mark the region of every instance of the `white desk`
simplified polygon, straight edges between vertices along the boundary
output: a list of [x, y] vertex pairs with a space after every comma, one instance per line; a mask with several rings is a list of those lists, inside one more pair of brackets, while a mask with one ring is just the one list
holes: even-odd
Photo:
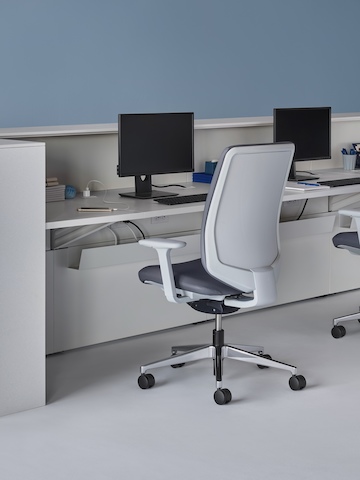
[[[96, 225], [104, 223], [112, 223], [129, 220], [133, 221], [158, 216], [168, 216], [203, 212], [204, 202], [171, 206], [162, 205], [154, 200], [133, 199], [126, 197], [120, 197], [119, 193], [131, 190], [129, 189], [115, 189], [107, 192], [106, 202], [122, 202], [118, 203], [105, 204], [103, 200], [105, 191], [94, 191], [91, 198], [83, 198], [80, 194], [74, 199], [61, 202], [47, 203], [46, 226], [47, 230], [88, 225]], [[360, 193], [360, 184], [328, 189], [311, 190], [305, 192], [285, 191], [283, 202], [344, 195], [351, 195]], [[353, 171], [347, 172], [341, 169], [319, 171], [320, 180], [330, 180], [340, 178], [348, 178], [360, 176], [360, 172]], [[195, 183], [183, 184], [188, 188], [171, 187], [171, 191], [184, 195], [208, 192], [209, 184]], [[117, 211], [105, 213], [91, 213], [77, 212], [78, 207], [102, 207], [103, 205], [119, 209]]]
[[[130, 191], [130, 189], [117, 189], [108, 191], [105, 198], [106, 202], [116, 202], [108, 204], [103, 202], [105, 191], [100, 191], [92, 192], [92, 197], [88, 198], [83, 198], [80, 194], [74, 199], [59, 202], [47, 203], [47, 211], [46, 230], [53, 229], [82, 226], [87, 225], [97, 225], [102, 223], [117, 222], [130, 220], [132, 221], [159, 216], [169, 216], [202, 212], [204, 208], [204, 202], [171, 206], [162, 205], [154, 200], [142, 199], [136, 199], [120, 196], [118, 192], [123, 192]], [[198, 183], [183, 184], [188, 188], [172, 187], [168, 190], [183, 195], [188, 195], [196, 193], [206, 193], [210, 185]], [[106, 207], [117, 208], [118, 210], [113, 212], [99, 213], [86, 213], [76, 211], [80, 207]]]
[[[109, 226], [114, 227], [118, 222], [133, 221], [146, 229], [152, 227], [151, 218], [165, 216], [170, 220], [165, 226], [169, 235], [182, 237], [188, 244], [181, 260], [195, 258], [199, 251], [198, 235], [194, 232], [185, 235], [174, 225], [177, 221], [190, 222], [195, 215], [198, 231], [204, 202], [171, 206], [162, 205], [153, 200], [141, 200], [118, 196], [119, 190], [112, 190], [107, 193], [106, 201], [123, 202], [128, 208], [121, 211], [122, 204], [106, 204], [120, 210], [107, 213], [79, 213], [76, 208], [83, 206], [106, 206], [103, 202], [104, 192], [92, 192], [96, 196], [84, 200], [80, 195], [75, 199], [47, 204], [47, 230], [55, 230], [51, 247], [47, 253], [48, 283], [48, 312], [47, 337], [48, 353], [65, 350], [200, 321], [202, 316], [185, 306], [176, 309], [164, 299], [160, 291], [144, 287], [138, 280], [137, 272], [143, 265], [156, 261], [155, 253], [141, 247], [132, 239], [132, 243], [90, 245], [93, 233], [106, 232]], [[322, 212], [310, 215], [299, 221], [288, 221], [280, 224], [281, 255], [282, 265], [279, 282], [278, 303], [284, 303], [360, 287], [357, 270], [350, 274], [342, 274], [344, 269], [354, 269], [354, 265], [349, 265], [349, 255], [339, 260], [336, 256], [340, 254], [332, 247], [331, 238], [334, 232], [336, 213], [329, 211], [329, 199], [345, 199], [349, 204], [360, 199], [360, 185], [348, 186], [302, 192], [284, 192], [284, 203], [309, 199], [322, 204]], [[188, 185], [187, 189], [171, 187], [171, 191], [178, 191], [183, 195], [206, 192], [210, 185], [197, 183]], [[322, 172], [322, 178], [327, 179], [342, 176], [350, 177], [357, 173], [338, 171]], [[84, 246], [78, 244], [79, 237]], [[309, 277], [311, 270], [316, 272]]]
[[[154, 325], [152, 311], [148, 304], [140, 305], [138, 296], [132, 294], [132, 290], [138, 292], [141, 287], [135, 277], [134, 283], [127, 281], [134, 276], [136, 265], [126, 265], [84, 270], [69, 267], [77, 247], [47, 250], [47, 342], [52, 352], [144, 332], [173, 326], [172, 320], [176, 314], [164, 301], [159, 291], [159, 309], [154, 309], [154, 314], [166, 317], [163, 323]], [[0, 129], [0, 137], [7, 138], [30, 139], [46, 143], [46, 171], [79, 186], [85, 186], [91, 177], [113, 187], [119, 184], [114, 171], [114, 161], [117, 157], [117, 124], [110, 125], [18, 128], [14, 129]], [[331, 292], [354, 288], [358, 272], [349, 274], [355, 267], [353, 257], [332, 247], [329, 234], [311, 235], [294, 240], [288, 238], [300, 229], [300, 236], [305, 227], [316, 226], [324, 220], [320, 217], [306, 218], [299, 222], [287, 222], [282, 225], [282, 256], [285, 268], [296, 271], [296, 278], [292, 278], [292, 291], [300, 291], [305, 283], [308, 290], [300, 294], [305, 298], [311, 294], [321, 294], [309, 281], [304, 282], [301, 271], [316, 271], [317, 276], [332, 254], [346, 254], [339, 261], [331, 259], [330, 269], [336, 271], [339, 283], [330, 287]], [[13, 392], [3, 386], [3, 395], [7, 396], [8, 406], [17, 408], [12, 398], [20, 402], [31, 400], [30, 390], [41, 393], [40, 403], [44, 401], [44, 382], [39, 390], [35, 385], [34, 378], [43, 382], [45, 362], [43, 356], [43, 313], [37, 311], [44, 308], [44, 302], [38, 300], [31, 310], [33, 320], [39, 323], [39, 330], [35, 330], [26, 315], [18, 315], [26, 328], [19, 336], [11, 324], [9, 330], [23, 343], [17, 351], [8, 334], [3, 339], [11, 355], [4, 364], [4, 370]], [[76, 213], [75, 202], [84, 205], [84, 200], [78, 200], [47, 204], [46, 228], [50, 237], [50, 230], [64, 230], [68, 227], [91, 229], [122, 220], [144, 221], [154, 215], [165, 215], [171, 218], [201, 216], [203, 204], [168, 207], [127, 199], [126, 203], [135, 202], [128, 211], [109, 214], [89, 215]], [[196, 168], [202, 168], [203, 161], [216, 157], [229, 144], [252, 142], [256, 143], [272, 141], [272, 117], [260, 117], [252, 119], [199, 120], [195, 122]], [[332, 117], [333, 146], [332, 159], [327, 165], [341, 165], [340, 145], [345, 147], [357, 138], [360, 122], [360, 114], [337, 114]], [[358, 186], [333, 189], [329, 192], [285, 193], [284, 201], [310, 199], [326, 202], [326, 196], [331, 195], [329, 203], [337, 200], [341, 207], [346, 207], [358, 191]], [[34, 376], [23, 364], [33, 365], [20, 355], [17, 360], [23, 363], [18, 370], [19, 378], [18, 383], [7, 367], [8, 363], [15, 365], [12, 359], [18, 351], [29, 353], [29, 337], [37, 344], [31, 350], [41, 364]], [[38, 176], [29, 162], [29, 171], [21, 176], [29, 193], [29, 198], [34, 198], [34, 192], [41, 191], [45, 175], [42, 171]], [[133, 244], [109, 247], [110, 252], [119, 251], [122, 257], [137, 258], [142, 266], [147, 260]], [[32, 275], [19, 273], [15, 280], [21, 279], [37, 289], [45, 278], [40, 264], [33, 255], [32, 261], [39, 276], [35, 282]], [[14, 223], [19, 225], [19, 234], [13, 237], [19, 242], [24, 242], [24, 230], [18, 216], [6, 208], [12, 193], [5, 188], [3, 205]], [[24, 194], [17, 201], [21, 215], [26, 217], [26, 223], [34, 225], [34, 213], [44, 209], [35, 209], [29, 201], [24, 209]], [[9, 167], [14, 173], [14, 180], [6, 183], [5, 187], [19, 186], [19, 171], [26, 172], [14, 163]], [[283, 293], [283, 284], [290, 283], [280, 278], [279, 303], [294, 300]], [[327, 273], [321, 272], [322, 277], [313, 279], [318, 284], [326, 283]], [[131, 326], [132, 330], [116, 330], [115, 323]], [[191, 322], [191, 309], [186, 309], [184, 323]], [[21, 270], [16, 244], [12, 245], [17, 264]], [[136, 318], [143, 316], [143, 325], [133, 328]], [[88, 199], [98, 206], [102, 206], [101, 199]], [[296, 249], [301, 242], [301, 255], [293, 254]], [[9, 312], [12, 307], [12, 297], [8, 295]], [[152, 296], [157, 297], [151, 288], [144, 287]], [[90, 307], [86, 313], [82, 309], [84, 305]], [[110, 305], [114, 296], [116, 308]], [[109, 317], [113, 317], [113, 325], [109, 325]], [[310, 256], [305, 253], [310, 249], [314, 250]], [[12, 317], [2, 316], [10, 323]], [[19, 289], [14, 286], [14, 292], [18, 295]], [[181, 306], [176, 306], [176, 312], [181, 311]], [[194, 193], [187, 189], [183, 194]], [[14, 391], [20, 386], [23, 392]], [[348, 176], [353, 174], [337, 171]], [[37, 244], [42, 246], [43, 237]], [[30, 297], [31, 291], [24, 289]], [[20, 404], [21, 409], [29, 407]], [[127, 297], [127, 287], [131, 290]], [[35, 188], [39, 180], [39, 189]]]
[[[308, 198], [333, 197], [344, 195], [350, 195], [360, 193], [360, 184], [355, 184], [341, 187], [336, 187], [328, 189], [311, 190], [304, 192], [286, 191], [284, 197], [284, 201], [301, 200]], [[313, 173], [319, 176], [319, 180], [314, 180], [314, 183], [317, 182], [348, 178], [360, 177], [360, 170], [356, 171], [346, 171], [342, 169], [331, 169], [327, 170], [323, 170]], [[310, 179], [308, 183], [313, 183]]]

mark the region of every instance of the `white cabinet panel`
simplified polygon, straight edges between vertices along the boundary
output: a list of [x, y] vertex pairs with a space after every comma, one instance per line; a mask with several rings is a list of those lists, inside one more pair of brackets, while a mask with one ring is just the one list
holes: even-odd
[[1, 231], [0, 240], [0, 416], [40, 406], [45, 404], [45, 145], [40, 143], [0, 140], [0, 174], [2, 181], [0, 192]]
[[[147, 264], [157, 263], [156, 251], [133, 244], [83, 249], [74, 247], [48, 252], [50, 265], [53, 259], [53, 272], [47, 277], [53, 279], [53, 288], [48, 287], [49, 303], [53, 294], [53, 308], [48, 307], [48, 353], [61, 351], [146, 333], [200, 321], [210, 317], [194, 311], [186, 305], [168, 303], [160, 289], [142, 284], [138, 279], [138, 271]], [[360, 257], [354, 257], [333, 247], [331, 239], [335, 232], [334, 225], [336, 213], [295, 221], [280, 223], [280, 240], [281, 254], [277, 304], [292, 302], [336, 292], [360, 287], [360, 277], [357, 266], [360, 261]], [[198, 257], [199, 247], [199, 235], [180, 237], [189, 243], [186, 249], [172, 252], [182, 261]]]
[[280, 224], [280, 246], [281, 250], [280, 263], [280, 273], [278, 283], [278, 297], [277, 304], [285, 303], [329, 294], [330, 261], [331, 237], [336, 214], [332, 215], [319, 217], [284, 223]]
[[[138, 271], [147, 264], [156, 263], [156, 255], [154, 250], [145, 248], [137, 244], [129, 244], [83, 250], [80, 263], [84, 268], [71, 268], [78, 253], [75, 248], [54, 251], [54, 301], [53, 334], [53, 352], [109, 341], [200, 321], [206, 319], [205, 315], [194, 311], [188, 306], [168, 303], [159, 288], [142, 284], [138, 278]], [[182, 253], [174, 252], [174, 258], [179, 257], [183, 261], [198, 257], [198, 236], [184, 237], [189, 243]], [[112, 257], [115, 263], [110, 266]]]

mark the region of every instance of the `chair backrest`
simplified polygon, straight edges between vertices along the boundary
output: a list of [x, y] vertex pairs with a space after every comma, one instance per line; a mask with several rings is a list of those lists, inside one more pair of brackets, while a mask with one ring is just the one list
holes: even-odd
[[251, 292], [254, 288], [253, 271], [269, 267], [274, 267], [279, 257], [279, 218], [283, 194], [293, 157], [295, 146], [291, 143], [232, 146], [224, 151], [217, 165], [205, 206], [201, 234], [201, 257], [204, 268], [214, 277], [245, 292]]

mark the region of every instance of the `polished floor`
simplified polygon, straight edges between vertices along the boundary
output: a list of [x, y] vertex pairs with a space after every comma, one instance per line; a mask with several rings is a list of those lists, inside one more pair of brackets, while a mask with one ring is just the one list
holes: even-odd
[[340, 480], [358, 480], [360, 467], [359, 440], [360, 432], [360, 325], [357, 321], [347, 325], [347, 336], [336, 341], [330, 334], [331, 319], [336, 316], [357, 311], [360, 303], [360, 292], [356, 291], [226, 318], [224, 322], [227, 341], [264, 345], [273, 358], [296, 365], [307, 380], [307, 387], [301, 391], [292, 391], [288, 386], [289, 372], [272, 369], [262, 370], [253, 365], [226, 360], [224, 386], [232, 390], [233, 400], [229, 405], [217, 406], [212, 399], [215, 386], [210, 359], [178, 369], [167, 367], [155, 371], [156, 385], [151, 390], [141, 391], [137, 385], [140, 364], [168, 356], [170, 345], [202, 342], [211, 338], [212, 323], [206, 323], [51, 356], [47, 359], [48, 403], [45, 407], [0, 418], [0, 478], [5, 480], [91, 480], [146, 479], [163, 480], [236, 478], [242, 480]]

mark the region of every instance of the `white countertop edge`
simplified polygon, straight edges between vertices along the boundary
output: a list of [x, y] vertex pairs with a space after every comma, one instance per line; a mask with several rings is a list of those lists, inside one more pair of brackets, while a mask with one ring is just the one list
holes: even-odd
[[143, 211], [135, 211], [131, 209], [127, 210], [121, 210], [114, 212], [99, 215], [86, 213], [82, 216], [78, 213], [76, 217], [68, 218], [56, 218], [46, 221], [46, 230], [61, 228], [103, 224], [110, 223], [123, 222], [129, 220], [133, 221], [147, 219], [156, 216], [168, 216], [186, 214], [202, 212], [204, 208], [204, 203], [199, 203], [178, 205], [169, 209], [167, 206], [159, 207], [155, 210]]
[[[100, 135], [117, 133], [118, 127], [118, 123], [111, 123], [109, 124], [93, 124], [73, 125], [51, 126], [28, 127], [0, 128], [0, 138], [35, 138], [65, 136]], [[237, 128], [256, 127], [271, 126], [273, 122], [273, 116], [263, 116], [259, 117], [248, 117], [230, 118], [208, 119], [195, 119], [194, 126], [195, 130], [208, 129]], [[360, 113], [334, 113], [332, 116], [332, 122], [343, 122], [360, 121]]]

